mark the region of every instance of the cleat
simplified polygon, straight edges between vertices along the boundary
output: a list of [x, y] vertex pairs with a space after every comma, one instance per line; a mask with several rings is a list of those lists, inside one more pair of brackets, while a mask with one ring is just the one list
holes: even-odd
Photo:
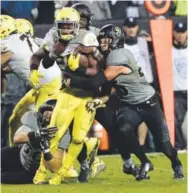
[[47, 184], [46, 175], [47, 177], [47, 175], [46, 171], [38, 170], [37, 171], [33, 180], [33, 183], [37, 185]]
[[98, 158], [95, 158], [95, 159], [91, 167], [91, 177], [96, 177], [100, 173], [106, 169], [106, 165], [103, 161]]
[[88, 182], [90, 173], [90, 168], [82, 166], [80, 170], [80, 173], [78, 177], [79, 182], [84, 183], [84, 182]]
[[54, 174], [52, 178], [49, 180], [49, 184], [52, 185], [60, 185], [62, 181], [63, 178], [62, 177], [60, 174], [56, 173], [57, 174]]
[[77, 173], [76, 169], [72, 168], [70, 169], [69, 169], [65, 175], [65, 178], [77, 178], [78, 176], [78, 171]]
[[142, 164], [141, 165], [139, 172], [136, 176], [136, 180], [139, 181], [146, 179], [150, 179], [149, 174], [148, 176], [148, 172], [154, 169], [154, 168], [151, 162], [146, 162], [148, 163]]
[[178, 181], [178, 179], [183, 180], [184, 178], [183, 169], [181, 165], [178, 165], [173, 168], [174, 174], [173, 179], [177, 179]]
[[58, 172], [54, 174], [52, 178], [48, 181], [50, 185], [60, 185], [63, 180], [64, 180], [65, 176], [64, 174], [67, 173], [67, 172], [68, 171], [63, 168], [61, 168]]
[[130, 174], [136, 177], [139, 173], [139, 167], [134, 164], [133, 164], [129, 167], [125, 167], [127, 166], [123, 165], [123, 171], [124, 173], [129, 175]]

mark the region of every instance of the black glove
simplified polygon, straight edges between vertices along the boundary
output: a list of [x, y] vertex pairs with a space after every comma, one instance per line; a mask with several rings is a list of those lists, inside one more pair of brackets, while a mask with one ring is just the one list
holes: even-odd
[[38, 137], [41, 138], [50, 139], [54, 137], [55, 137], [55, 135], [58, 129], [56, 128], [58, 127], [52, 127], [48, 128], [44, 127], [46, 128], [41, 128], [35, 132], [35, 135], [38, 139]]
[[48, 139], [42, 138], [40, 141], [40, 147], [44, 155], [44, 160], [49, 161], [52, 159], [52, 156], [50, 152], [50, 141]]
[[41, 140], [46, 139], [48, 140], [54, 137], [58, 129], [56, 128], [58, 127], [52, 127], [50, 128], [43, 128], [36, 130], [38, 131], [33, 132], [29, 132], [28, 135], [29, 140], [32, 146], [32, 147], [36, 148], [40, 146]]

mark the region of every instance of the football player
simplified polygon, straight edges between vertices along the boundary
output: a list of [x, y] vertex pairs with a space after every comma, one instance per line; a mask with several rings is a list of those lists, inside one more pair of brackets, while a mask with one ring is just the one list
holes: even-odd
[[[144, 121], [153, 134], [156, 145], [161, 148], [161, 150], [171, 162], [174, 173], [173, 179], [183, 179], [184, 177], [182, 165], [178, 157], [177, 150], [172, 145], [170, 141], [169, 132], [157, 96], [156, 98], [155, 90], [150, 86], [141, 70], [137, 64], [131, 52], [123, 48], [124, 40], [124, 36], [122, 31], [119, 27], [109, 24], [102, 27], [99, 36], [100, 42], [106, 42], [107, 49], [106, 52], [106, 68], [104, 72], [93, 78], [80, 81], [80, 88], [87, 89], [98, 89], [106, 82], [113, 81], [118, 95], [120, 99], [121, 103], [117, 113], [117, 120], [120, 133], [120, 139], [122, 138], [124, 141], [128, 151], [132, 151], [139, 159], [141, 163], [140, 171], [136, 177], [136, 180], [142, 180], [148, 178], [148, 172], [153, 169], [153, 165], [142, 150], [134, 131], [140, 123]], [[97, 107], [103, 105], [103, 101], [107, 101], [108, 97], [106, 97], [101, 100], [97, 99], [87, 105], [92, 108], [96, 109]], [[76, 84], [78, 85], [78, 79], [75, 83], [71, 81], [71, 85]]]
[[8, 126], [8, 119], [10, 116], [14, 107], [21, 97], [27, 92], [29, 85], [29, 76], [30, 72], [29, 63], [28, 59], [31, 57], [32, 53], [38, 49], [38, 45], [33, 41], [33, 39], [23, 34], [18, 34], [15, 24], [15, 20], [9, 16], [3, 15], [0, 16], [1, 22], [0, 30], [1, 32], [1, 70], [5, 73], [6, 81], [6, 90], [2, 112], [2, 121], [1, 125], [3, 129], [2, 135], [3, 137], [3, 141], [7, 142]]
[[[16, 132], [14, 138], [14, 144], [20, 144], [19, 146], [11, 147], [5, 147], [1, 149], [2, 160], [2, 164], [1, 181], [3, 183], [14, 184], [31, 183], [33, 182], [33, 178], [39, 166], [40, 162], [41, 152], [45, 149], [50, 148], [48, 142], [50, 138], [54, 137], [56, 132], [57, 132], [57, 128], [47, 128], [51, 118], [51, 115], [57, 101], [53, 99], [46, 102], [39, 108], [38, 112], [30, 111], [26, 112], [21, 119], [22, 125]], [[66, 154], [66, 150], [70, 142], [70, 135], [69, 130], [59, 142], [58, 149], [54, 155], [56, 162], [56, 167], [50, 169], [53, 173], [61, 166], [63, 158]], [[71, 177], [74, 170], [74, 176], [77, 177], [78, 175], [75, 170], [71, 169], [66, 175], [68, 178], [71, 171]], [[45, 182], [46, 175], [43, 176], [44, 180], [41, 183]]]
[[[99, 46], [95, 35], [91, 32], [83, 31], [78, 34], [79, 30], [79, 21], [80, 17], [76, 10], [72, 8], [63, 8], [57, 15], [55, 24], [57, 28], [52, 28], [47, 36], [49, 38], [46, 45], [35, 53], [32, 58], [32, 63], [31, 67], [32, 71], [30, 80], [36, 84], [39, 82], [40, 78], [36, 73], [35, 79], [32, 75], [37, 72], [38, 65], [43, 57], [43, 65], [47, 68], [51, 66], [55, 63], [55, 59], [58, 63], [63, 72], [65, 71], [69, 74], [86, 74], [95, 75], [97, 71], [97, 66], [95, 65], [88, 67], [86, 71], [85, 68], [80, 67], [79, 69], [71, 70], [66, 64], [69, 59], [70, 66], [74, 62], [75, 58], [74, 56], [70, 54], [73, 49], [80, 44], [83, 44], [89, 46]], [[92, 123], [93, 118], [94, 117], [85, 112], [85, 105], [86, 101], [92, 98], [93, 94], [91, 93], [78, 90], [70, 89], [63, 89], [59, 95], [58, 102], [52, 117], [51, 126], [56, 124], [59, 130], [55, 138], [51, 142], [51, 146], [52, 148], [51, 153], [53, 154], [55, 149], [57, 148], [57, 143], [59, 139], [64, 133], [74, 118], [73, 135], [73, 139], [63, 165], [63, 175], [61, 176], [57, 174], [58, 179], [54, 178], [50, 180], [50, 183], [54, 183], [57, 184], [61, 183], [61, 179], [64, 176], [65, 170], [69, 169], [72, 164], [79, 154], [81, 149], [82, 149], [84, 140], [89, 129]], [[80, 55], [75, 60], [81, 60], [81, 63], [88, 66], [88, 60], [84, 55]], [[46, 155], [44, 154], [44, 159], [50, 159], [53, 165], [53, 159], [45, 157]], [[38, 78], [38, 82], [32, 80], [36, 79]], [[87, 119], [85, 118], [89, 115]], [[68, 104], [71, 102], [71, 105]]]
[[[71, 6], [71, 7], [75, 9], [79, 12], [80, 16], [80, 29], [81, 29], [93, 32], [96, 36], [97, 36], [100, 30], [100, 29], [93, 26], [92, 25], [91, 16], [93, 15], [90, 10], [85, 4], [81, 3], [76, 3]], [[112, 122], [109, 116], [111, 116], [112, 112], [106, 108], [107, 109], [101, 111], [101, 109], [96, 112], [95, 120], [96, 120], [105, 127], [109, 128], [109, 127], [113, 127], [114, 125], [112, 126]], [[90, 163], [91, 167], [91, 177], [95, 177], [96, 176], [101, 172], [106, 169], [106, 165], [102, 160], [97, 157], [94, 157], [90, 160], [93, 160], [93, 163]], [[89, 145], [94, 146], [92, 143], [87, 143], [87, 148], [91, 149], [90, 148]], [[99, 141], [96, 143], [100, 144], [100, 140], [99, 139], [95, 139]], [[97, 153], [98, 148], [94, 151]], [[108, 121], [104, 118], [105, 117], [107, 117]], [[90, 133], [93, 133], [91, 130]], [[92, 129], [95, 127], [91, 127]]]
[[[53, 98], [57, 97], [59, 90], [61, 86], [61, 72], [58, 66], [59, 65], [55, 65], [50, 68], [46, 69], [44, 68], [42, 64], [39, 67], [39, 71], [41, 78], [41, 80], [37, 87], [31, 84], [30, 85], [32, 88], [18, 103], [15, 107], [11, 116], [9, 120], [10, 127], [10, 134], [9, 137], [10, 145], [12, 145], [12, 140], [14, 133], [17, 128], [16, 126], [23, 114], [28, 110], [30, 106], [34, 104], [34, 107], [36, 111], [40, 105], [47, 100]], [[29, 45], [33, 50], [35, 52], [40, 46], [39, 44], [43, 42], [38, 38], [34, 37], [34, 30], [32, 25], [28, 20], [24, 19], [15, 19], [15, 24], [17, 28], [17, 33], [21, 34], [20, 37], [26, 39], [22, 40]], [[23, 70], [25, 69], [18, 65], [17, 66], [16, 66], [19, 71], [19, 74], [23, 74]], [[38, 44], [37, 48], [32, 48], [31, 39], [37, 46]], [[27, 64], [28, 64], [30, 59], [31, 55], [26, 55], [27, 60]], [[28, 65], [29, 71], [29, 72], [26, 77], [28, 82], [30, 71], [29, 65]], [[14, 130], [11, 129], [12, 128], [14, 128]]]
[[95, 14], [90, 13], [92, 12], [91, 11], [85, 4], [81, 3], [76, 3], [71, 6], [71, 7], [75, 9], [79, 12], [80, 16], [80, 29], [85, 29], [85, 30], [93, 32], [96, 36], [97, 36], [100, 30], [100, 29], [93, 26], [92, 25], [91, 16]]

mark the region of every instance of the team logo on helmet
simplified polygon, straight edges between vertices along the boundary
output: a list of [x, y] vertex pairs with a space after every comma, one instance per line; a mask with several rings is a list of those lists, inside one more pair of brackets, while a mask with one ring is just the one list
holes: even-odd
[[113, 28], [113, 31], [116, 33], [121, 33], [121, 29], [120, 28], [116, 26], [116, 27]]

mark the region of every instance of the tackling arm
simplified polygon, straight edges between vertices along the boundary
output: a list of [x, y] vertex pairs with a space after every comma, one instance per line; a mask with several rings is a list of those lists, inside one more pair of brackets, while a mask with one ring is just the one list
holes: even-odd
[[131, 73], [131, 69], [124, 66], [108, 66], [104, 72], [100, 72], [94, 77], [89, 78], [73, 77], [73, 75], [70, 79], [70, 87], [75, 87], [84, 89], [89, 90], [93, 89], [95, 90], [99, 90], [100, 87], [107, 82], [112, 80], [116, 78], [118, 75], [123, 74], [127, 74]]

